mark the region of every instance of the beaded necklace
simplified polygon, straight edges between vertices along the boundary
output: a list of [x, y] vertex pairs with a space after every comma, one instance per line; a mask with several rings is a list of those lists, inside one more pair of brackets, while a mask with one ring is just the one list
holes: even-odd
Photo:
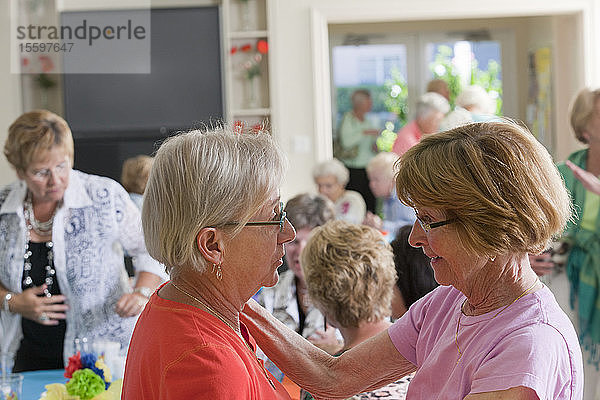
[[[57, 205], [49, 221], [41, 222], [35, 219], [31, 198], [31, 193], [28, 193], [24, 205], [24, 214], [26, 221], [26, 240], [24, 258], [23, 278], [22, 285], [23, 289], [34, 287], [33, 280], [31, 276], [31, 272], [32, 266], [30, 258], [32, 253], [29, 248], [29, 244], [31, 240], [31, 235], [30, 231], [33, 230], [40, 236], [51, 236], [54, 217], [56, 213]], [[56, 273], [54, 266], [53, 242], [51, 240], [44, 243], [48, 250], [47, 257], [47, 262], [44, 268], [46, 274], [44, 282], [47, 286], [44, 290], [44, 296], [51, 297], [51, 290], [54, 283]]]
[[275, 389], [275, 385], [269, 376], [265, 368], [247, 342], [243, 337], [239, 331], [218, 312], [202, 300], [194, 296], [178, 286], [171, 281], [171, 285], [176, 289], [185, 295], [194, 300], [201, 305], [211, 314], [216, 317], [220, 320], [227, 326], [235, 332], [237, 337], [241, 339], [247, 349], [253, 356], [253, 357], [264, 372], [266, 378], [274, 390]]
[[[492, 320], [512, 305], [518, 300], [523, 297], [536, 287], [539, 282], [541, 282], [537, 278], [534, 283], [527, 289], [523, 292], [509, 304], [504, 307], [500, 310], [491, 318], [488, 320]], [[465, 299], [461, 306], [460, 314], [458, 319], [456, 331], [455, 336], [455, 341], [458, 352], [458, 358], [456, 362], [458, 364], [463, 354], [459, 346], [458, 337], [460, 323], [463, 313], [463, 309], [467, 299]]]

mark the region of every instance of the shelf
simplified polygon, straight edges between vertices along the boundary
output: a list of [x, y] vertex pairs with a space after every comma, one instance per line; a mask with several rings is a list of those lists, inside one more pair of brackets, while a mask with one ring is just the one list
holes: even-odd
[[265, 30], [259, 30], [255, 31], [237, 31], [229, 33], [230, 40], [231, 39], [241, 39], [262, 38], [266, 38], [268, 34], [269, 33]]
[[[269, 0], [223, 0], [223, 15], [224, 23], [223, 42], [224, 56], [226, 101], [225, 108], [225, 118], [229, 121], [241, 120], [251, 125], [271, 119], [271, 105], [269, 85], [269, 54], [262, 43], [260, 53], [257, 44], [262, 40], [270, 40], [267, 13]], [[251, 80], [246, 79], [247, 73], [251, 69], [259, 76]]]
[[254, 109], [241, 109], [233, 110], [231, 114], [235, 117], [239, 117], [260, 116], [266, 116], [270, 114], [270, 108], [258, 108]]

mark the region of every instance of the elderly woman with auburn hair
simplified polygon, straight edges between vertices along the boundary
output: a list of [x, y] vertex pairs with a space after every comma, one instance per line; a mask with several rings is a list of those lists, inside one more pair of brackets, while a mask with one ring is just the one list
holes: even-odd
[[582, 399], [583, 369], [581, 352], [574, 328], [548, 288], [541, 284], [530, 265], [528, 255], [545, 249], [553, 236], [562, 231], [571, 214], [569, 195], [549, 154], [529, 131], [512, 122], [486, 122], [467, 125], [427, 137], [406, 152], [399, 161], [396, 181], [397, 193], [402, 202], [415, 208], [417, 217], [409, 237], [412, 246], [421, 247], [430, 260], [439, 287], [414, 303], [404, 315], [385, 331], [334, 358], [288, 330], [254, 302], [250, 302], [244, 310], [244, 320], [265, 352], [292, 380], [318, 397], [339, 399], [386, 385], [410, 373], [416, 372], [408, 388], [407, 399], [427, 399], [438, 398], [475, 400], [494, 399]]
[[247, 300], [263, 286], [274, 286], [278, 280], [277, 268], [282, 264], [285, 243], [295, 239], [295, 230], [287, 219], [280, 200], [279, 189], [287, 163], [285, 156], [268, 133], [249, 134], [233, 132], [227, 128], [204, 132], [192, 131], [167, 139], [156, 154], [146, 190], [142, 212], [142, 220], [148, 252], [168, 268], [171, 279], [153, 295], [137, 323], [129, 349], [124, 380], [122, 397], [126, 399], [289, 399], [287, 392], [266, 370], [255, 355], [255, 342], [239, 319], [239, 313]]
[[[396, 274], [391, 247], [383, 239], [381, 234], [373, 228], [340, 221], [331, 221], [321, 227], [315, 228], [302, 254], [302, 264], [310, 297], [326, 318], [329, 324], [339, 329], [344, 340], [343, 348], [334, 355], [338, 356], [366, 340], [389, 328], [390, 307], [396, 278]], [[408, 379], [402, 379], [373, 392], [360, 394], [360, 399], [404, 399], [408, 385]], [[313, 399], [307, 392], [302, 398], [304, 400]]]

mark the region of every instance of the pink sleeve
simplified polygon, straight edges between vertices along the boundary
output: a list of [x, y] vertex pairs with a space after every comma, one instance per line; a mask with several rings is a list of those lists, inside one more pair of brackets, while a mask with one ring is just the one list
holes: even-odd
[[[560, 332], [550, 325], [539, 323], [516, 331], [505, 337], [500, 339], [498, 343], [484, 359], [474, 374], [470, 393], [478, 393], [505, 390], [515, 387], [524, 386], [533, 389], [540, 399], [551, 399], [560, 394], [567, 396], [561, 398], [571, 398], [570, 392], [574, 389], [569, 384], [574, 373], [570, 357], [564, 357], [569, 354], [566, 342]], [[542, 342], [539, 338], [544, 338]]]
[[396, 139], [393, 145], [392, 150], [392, 151], [400, 156], [402, 156], [405, 152], [419, 142], [405, 135], [399, 135]]
[[414, 303], [404, 315], [388, 328], [388, 333], [392, 342], [401, 355], [413, 364], [418, 366], [417, 362], [416, 345], [417, 341], [429, 302], [430, 294]]

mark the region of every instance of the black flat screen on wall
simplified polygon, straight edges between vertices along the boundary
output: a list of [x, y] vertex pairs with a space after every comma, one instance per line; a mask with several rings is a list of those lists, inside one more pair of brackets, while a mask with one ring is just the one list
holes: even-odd
[[[151, 74], [64, 74], [64, 87], [65, 116], [72, 129], [75, 142], [75, 168], [91, 173], [107, 176], [119, 180], [122, 162], [127, 158], [139, 154], [152, 154], [164, 138], [177, 131], [190, 129], [221, 120], [223, 115], [219, 9], [215, 7], [156, 9], [150, 10], [151, 34], [151, 53], [150, 58]], [[62, 18], [82, 18], [74, 13], [63, 13]], [[105, 11], [92, 11], [99, 14]]]
[[[223, 106], [221, 76], [220, 27], [218, 7], [155, 9], [150, 11], [151, 31], [151, 74], [64, 74], [65, 115], [76, 138], [96, 138], [108, 136], [130, 135], [149, 133], [158, 134], [162, 132], [192, 127], [200, 123], [222, 118]], [[73, 13], [64, 13], [63, 18], [68, 18]]]

